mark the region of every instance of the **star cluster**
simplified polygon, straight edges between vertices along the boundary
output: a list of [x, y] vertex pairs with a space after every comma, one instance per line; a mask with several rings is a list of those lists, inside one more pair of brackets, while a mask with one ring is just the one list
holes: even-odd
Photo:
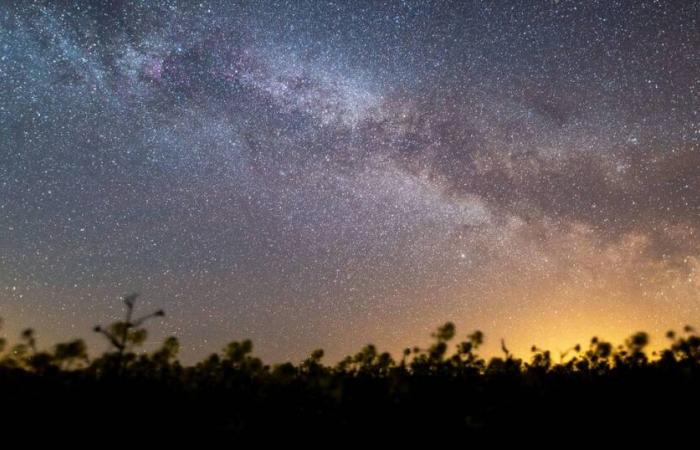
[[395, 352], [422, 339], [437, 324], [452, 319], [462, 331], [481, 327], [491, 337], [503, 337], [521, 354], [533, 343], [557, 349], [597, 334], [616, 340], [642, 328], [657, 334], [700, 319], [700, 77], [700, 11], [696, 2], [625, 1], [443, 2], [308, 1], [224, 2], [133, 1], [119, 2], [6, 2], [0, 9], [0, 311], [11, 331], [30, 324], [48, 341], [87, 334], [92, 325], [120, 315], [119, 295], [138, 290], [146, 303], [165, 308], [169, 316], [153, 328], [154, 338], [173, 332], [183, 339], [185, 359], [199, 357], [233, 339], [251, 337], [265, 360], [297, 359], [320, 346], [337, 358], [369, 341]]

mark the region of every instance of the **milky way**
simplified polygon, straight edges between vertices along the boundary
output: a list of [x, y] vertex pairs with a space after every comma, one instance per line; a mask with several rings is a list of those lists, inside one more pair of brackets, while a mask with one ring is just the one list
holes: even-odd
[[615, 340], [643, 328], [659, 339], [666, 329], [700, 322], [700, 34], [697, 1], [522, 2], [169, 2], [4, 2], [0, 9], [0, 309], [8, 335], [32, 325], [46, 346], [58, 339], [89, 335], [92, 325], [119, 317], [119, 296], [134, 291], [142, 293], [144, 307], [163, 307], [169, 315], [152, 329], [153, 342], [171, 332], [183, 339], [184, 359], [201, 357], [231, 340], [250, 337], [265, 360], [298, 359], [320, 346], [336, 359], [370, 341], [393, 352], [425, 341], [431, 328], [452, 319], [461, 332], [482, 328], [494, 349], [502, 336], [518, 354], [535, 344], [559, 349], [597, 334]]

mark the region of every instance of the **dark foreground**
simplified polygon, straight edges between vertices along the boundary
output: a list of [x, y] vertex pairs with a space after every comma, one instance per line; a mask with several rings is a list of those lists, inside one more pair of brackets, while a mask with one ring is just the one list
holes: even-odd
[[464, 437], [523, 433], [545, 439], [553, 435], [604, 435], [610, 432], [642, 434], [651, 430], [681, 434], [696, 429], [700, 396], [700, 339], [689, 326], [680, 334], [668, 332], [669, 348], [649, 357], [644, 351], [649, 338], [640, 332], [618, 347], [594, 338], [584, 347], [577, 346], [554, 360], [550, 352], [534, 348], [530, 362], [514, 358], [503, 345], [504, 356], [486, 361], [476, 354], [484, 336], [478, 331], [453, 346], [454, 326], [448, 323], [436, 331], [431, 347], [407, 349], [399, 361], [370, 345], [334, 366], [322, 365], [323, 351], [317, 350], [304, 363], [268, 366], [252, 355], [251, 341], [233, 342], [222, 351], [193, 366], [184, 367], [177, 361], [178, 341], [168, 338], [161, 349], [151, 354], [136, 354], [134, 350], [146, 337], [145, 330], [128, 316], [126, 321], [96, 329], [112, 343], [115, 350], [91, 361], [81, 340], [57, 345], [46, 351], [38, 351], [32, 330], [27, 330], [14, 348], [0, 341], [4, 349], [0, 356], [0, 411], [3, 429], [74, 438], [96, 433], [106, 437], [149, 434], [153, 437], [276, 437], [373, 436], [378, 433], [394, 436], [453, 434]]

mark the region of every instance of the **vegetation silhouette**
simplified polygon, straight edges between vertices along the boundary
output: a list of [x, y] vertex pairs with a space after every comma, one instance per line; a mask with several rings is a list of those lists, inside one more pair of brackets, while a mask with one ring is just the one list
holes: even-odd
[[682, 432], [696, 424], [696, 413], [686, 407], [700, 399], [700, 336], [688, 325], [681, 333], [667, 332], [668, 347], [648, 356], [649, 335], [639, 331], [618, 347], [594, 336], [586, 347], [577, 344], [559, 354], [556, 362], [550, 351], [533, 346], [529, 362], [515, 357], [501, 340], [502, 356], [485, 359], [477, 354], [486, 337], [479, 330], [454, 343], [458, 331], [452, 322], [444, 324], [433, 333], [431, 346], [406, 348], [399, 361], [370, 344], [334, 365], [323, 364], [324, 350], [315, 350], [300, 364], [285, 363], [269, 366], [253, 355], [252, 341], [232, 342], [194, 365], [184, 366], [178, 361], [179, 341], [169, 336], [155, 352], [137, 352], [148, 336], [143, 324], [165, 314], [160, 310], [135, 318], [136, 293], [124, 297], [125, 319], [93, 330], [106, 338], [110, 349], [100, 356], [90, 358], [85, 342], [78, 338], [40, 351], [35, 331], [26, 328], [15, 345], [0, 336], [0, 392], [3, 425], [17, 431], [56, 433], [105, 433], [113, 436], [117, 427], [154, 435], [161, 433], [214, 437], [262, 436], [272, 430], [285, 436], [356, 436], [363, 433], [452, 432], [473, 436], [523, 432], [536, 435], [544, 430], [601, 433], [617, 430], [632, 432], [648, 429]]

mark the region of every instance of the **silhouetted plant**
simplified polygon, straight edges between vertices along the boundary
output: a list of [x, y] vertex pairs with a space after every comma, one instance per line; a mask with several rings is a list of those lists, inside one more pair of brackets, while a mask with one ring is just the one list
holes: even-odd
[[179, 341], [176, 337], [172, 336], [166, 339], [158, 350], [154, 352], [153, 356], [153, 360], [162, 365], [166, 365], [172, 363], [177, 357], [180, 350], [180, 345]]
[[601, 341], [597, 337], [593, 337], [590, 342], [589, 349], [586, 353], [587, 366], [592, 369], [597, 370], [604, 370], [610, 367], [610, 361], [613, 355], [613, 346], [609, 342]]
[[352, 358], [352, 362], [351, 366], [355, 371], [367, 374], [375, 375], [379, 375], [386, 372], [393, 363], [390, 355], [387, 352], [379, 353], [376, 347], [372, 344], [368, 344]]
[[531, 349], [533, 353], [530, 364], [530, 367], [546, 371], [550, 369], [552, 363], [550, 351], [541, 349], [533, 345]]
[[[0, 356], [1, 356], [5, 349], [7, 344], [7, 339], [0, 336]], [[3, 320], [0, 316], [0, 331], [2, 330], [3, 324]]]
[[679, 336], [671, 331], [666, 334], [672, 342], [671, 348], [669, 350], [675, 359], [685, 361], [700, 362], [700, 337], [696, 335], [693, 327], [686, 325], [684, 328], [684, 332], [685, 336]]
[[117, 356], [116, 361], [118, 374], [123, 371], [125, 363], [125, 356], [135, 347], [142, 345], [147, 337], [147, 333], [146, 329], [140, 327], [150, 319], [158, 317], [163, 317], [165, 314], [163, 310], [158, 310], [135, 319], [133, 317], [136, 301], [140, 294], [133, 293], [123, 297], [123, 301], [126, 307], [125, 320], [113, 323], [105, 328], [99, 325], [94, 328], [94, 331], [104, 336], [115, 350]]
[[432, 335], [436, 342], [429, 348], [429, 358], [433, 361], [441, 361], [443, 360], [447, 350], [447, 343], [454, 337], [456, 330], [454, 324], [451, 322], [447, 322], [436, 330]]
[[82, 339], [76, 339], [68, 342], [56, 344], [54, 348], [53, 357], [54, 361], [64, 370], [70, 370], [74, 368], [79, 364], [88, 362], [87, 346]]
[[644, 365], [647, 361], [647, 357], [644, 351], [645, 347], [649, 344], [649, 337], [647, 333], [643, 332], [638, 332], [628, 338], [625, 343], [625, 347], [619, 350], [615, 359], [618, 366], [627, 365]]
[[323, 349], [315, 349], [310, 355], [302, 364], [303, 366], [310, 367], [316, 367], [321, 365], [321, 361], [325, 353]]
[[239, 369], [240, 371], [254, 373], [259, 372], [263, 367], [262, 361], [258, 358], [252, 356], [253, 344], [251, 340], [247, 339], [240, 342], [235, 341], [228, 344], [224, 349], [224, 357], [221, 363], [225, 366], [231, 368]]

